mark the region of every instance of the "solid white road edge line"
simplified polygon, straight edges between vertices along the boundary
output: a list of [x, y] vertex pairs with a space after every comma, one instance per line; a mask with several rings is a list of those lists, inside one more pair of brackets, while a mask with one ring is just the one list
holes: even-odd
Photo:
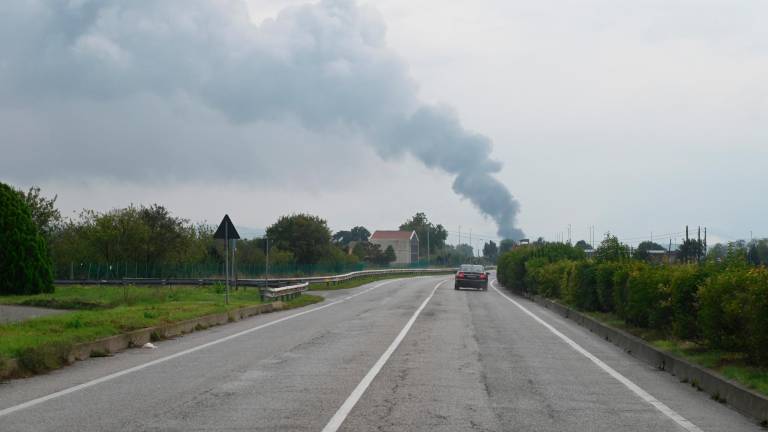
[[495, 279], [492, 283], [494, 290], [521, 310], [561, 339], [575, 350], [586, 357], [611, 376], [628, 388], [643, 400], [651, 405], [689, 432], [703, 432], [700, 428], [679, 414], [657, 399], [630, 380], [592, 354], [529, 310], [513, 299], [500, 291], [497, 287], [497, 282]]
[[435, 286], [430, 294], [423, 302], [387, 349], [363, 378], [350, 395], [322, 430], [322, 432], [336, 432], [340, 427], [356, 404], [363, 395], [369, 386], [405, 337], [421, 312], [434, 295], [439, 286], [445, 282], [445, 280], [440, 282]]
[[382, 286], [400, 279], [393, 279], [378, 284], [361, 292], [348, 296], [336, 301], [275, 320], [192, 348], [111, 374], [71, 387], [13, 406], [0, 410], [0, 417], [1, 417], [35, 406], [53, 399], [85, 389], [107, 381], [162, 363], [239, 337], [274, 325], [291, 319], [311, 313], [342, 303], [369, 292]]

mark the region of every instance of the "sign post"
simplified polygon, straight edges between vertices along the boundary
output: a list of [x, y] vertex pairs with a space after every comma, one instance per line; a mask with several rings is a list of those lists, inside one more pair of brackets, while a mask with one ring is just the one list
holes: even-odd
[[230, 274], [229, 261], [229, 239], [241, 239], [228, 215], [225, 215], [217, 230], [214, 234], [214, 239], [221, 239], [225, 240], [225, 304], [229, 304], [229, 278]]

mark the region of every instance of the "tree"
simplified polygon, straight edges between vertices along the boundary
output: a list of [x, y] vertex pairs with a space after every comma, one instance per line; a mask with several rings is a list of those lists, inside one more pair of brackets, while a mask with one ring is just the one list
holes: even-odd
[[464, 260], [466, 260], [472, 257], [473, 255], [473, 248], [468, 244], [460, 244], [455, 246], [456, 253]]
[[370, 243], [357, 243], [354, 247], [352, 251], [352, 254], [358, 257], [359, 260], [363, 260], [367, 261], [368, 251], [368, 250]]
[[345, 230], [339, 231], [334, 234], [332, 238], [332, 242], [343, 248], [349, 245], [352, 241], [361, 242], [367, 242], [371, 234], [365, 227], [360, 226], [356, 226], [350, 230]]
[[487, 243], [484, 244], [483, 251], [483, 256], [492, 262], [495, 262], [498, 256], [498, 248], [495, 242], [491, 240]]
[[347, 230], [338, 231], [334, 233], [331, 239], [333, 243], [338, 245], [342, 247], [346, 247], [352, 240], [352, 236], [351, 231]]
[[364, 242], [368, 241], [371, 235], [370, 231], [368, 231], [365, 227], [359, 226], [351, 228], [350, 232], [352, 241]]
[[649, 241], [642, 241], [637, 247], [634, 254], [634, 258], [641, 260], [648, 260], [651, 255], [648, 251], [665, 251], [666, 249], [661, 245], [657, 243]]
[[56, 195], [51, 200], [40, 195], [40, 187], [32, 187], [25, 193], [20, 190], [17, 191], [29, 208], [31, 212], [33, 220], [42, 234], [48, 239], [52, 232], [60, 225], [62, 221], [61, 212], [55, 207]]
[[305, 214], [296, 214], [294, 215], [280, 217], [277, 222], [267, 228], [266, 232], [271, 244], [275, 247], [292, 253], [298, 264], [303, 265], [317, 264], [329, 251], [331, 236], [326, 221], [316, 216]]
[[46, 292], [53, 292], [53, 274], [51, 261], [44, 238], [33, 219], [31, 210], [19, 193], [5, 183], [0, 183], [0, 294], [36, 294]]
[[499, 249], [499, 253], [500, 255], [505, 253], [509, 251], [514, 248], [517, 244], [518, 243], [514, 240], [510, 239], [504, 239], [500, 241]]
[[704, 246], [702, 241], [693, 239], [686, 239], [678, 248], [678, 255], [680, 260], [687, 263], [689, 262], [698, 261], [703, 257], [704, 253]]
[[330, 245], [328, 249], [328, 253], [321, 259], [320, 263], [324, 269], [338, 273], [349, 271], [350, 266], [357, 264], [359, 260], [355, 254], [349, 255], [345, 251], [334, 245]]
[[757, 239], [750, 242], [747, 253], [748, 259], [749, 262], [754, 265], [764, 265], [768, 264], [768, 239]]
[[138, 217], [144, 226], [146, 238], [143, 249], [144, 261], [149, 265], [171, 262], [177, 262], [185, 250], [190, 236], [187, 228], [188, 220], [171, 216], [166, 208], [157, 204], [153, 204], [149, 207], [141, 207], [138, 212]]
[[585, 250], [590, 250], [592, 249], [592, 245], [591, 245], [584, 240], [579, 240], [574, 246], [582, 250], [587, 251]]
[[433, 254], [434, 252], [443, 248], [448, 234], [446, 229], [440, 224], [436, 225], [432, 224], [424, 213], [418, 212], [410, 219], [400, 225], [399, 229], [405, 231], [416, 231], [420, 243], [419, 252], [421, 256], [427, 256], [427, 243], [429, 243], [429, 255]]
[[707, 255], [708, 259], [710, 259], [716, 262], [724, 262], [728, 254], [728, 246], [721, 243], [718, 243], [711, 247], [710, 247]]
[[384, 253], [384, 257], [387, 264], [394, 262], [397, 259], [396, 256], [394, 249], [392, 245], [388, 245]]
[[620, 242], [617, 237], [608, 233], [605, 238], [598, 247], [595, 253], [596, 261], [603, 262], [614, 262], [628, 259], [630, 255], [628, 246]]
[[253, 268], [258, 272], [265, 268], [266, 259], [264, 242], [259, 239], [243, 239], [237, 241], [236, 245], [237, 251], [237, 258], [238, 266], [242, 266], [243, 269]]

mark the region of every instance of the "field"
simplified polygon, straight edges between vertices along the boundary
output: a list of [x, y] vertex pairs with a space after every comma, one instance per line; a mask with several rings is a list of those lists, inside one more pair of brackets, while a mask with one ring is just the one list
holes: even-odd
[[[143, 328], [172, 323], [261, 303], [259, 291], [253, 288], [230, 291], [230, 304], [224, 304], [224, 295], [221, 287], [173, 286], [59, 286], [54, 293], [31, 296], [10, 296], [0, 297], [0, 303], [72, 309], [69, 313], [32, 319], [23, 322], [0, 325], [0, 361], [14, 357], [31, 372], [39, 372], [59, 367], [72, 345]], [[298, 307], [321, 301], [321, 296], [303, 295], [286, 303], [288, 307]]]

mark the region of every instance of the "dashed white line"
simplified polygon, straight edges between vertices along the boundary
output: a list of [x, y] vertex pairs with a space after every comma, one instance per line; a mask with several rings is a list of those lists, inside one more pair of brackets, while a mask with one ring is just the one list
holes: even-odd
[[592, 354], [529, 310], [513, 299], [500, 291], [496, 285], [496, 279], [492, 283], [494, 290], [507, 300], [512, 303], [536, 321], [541, 324], [575, 350], [586, 357], [608, 374], [628, 388], [643, 400], [653, 406], [680, 426], [690, 432], [703, 432], [700, 428], [657, 399], [633, 382]]
[[290, 315], [231, 335], [158, 359], [114, 373], [71, 387], [13, 406], [0, 410], [0, 417], [8, 415], [43, 403], [114, 379], [197, 351], [231, 340], [236, 338], [277, 324], [294, 318], [322, 310], [347, 301], [390, 283], [398, 279], [393, 279], [381, 283], [357, 293], [324, 305]]
[[391, 344], [360, 382], [322, 430], [322, 432], [336, 432], [343, 423], [351, 411], [367, 389], [405, 337], [421, 312], [434, 295], [439, 286], [446, 281], [440, 281], [433, 289], [429, 296], [423, 302], [403, 328]]

